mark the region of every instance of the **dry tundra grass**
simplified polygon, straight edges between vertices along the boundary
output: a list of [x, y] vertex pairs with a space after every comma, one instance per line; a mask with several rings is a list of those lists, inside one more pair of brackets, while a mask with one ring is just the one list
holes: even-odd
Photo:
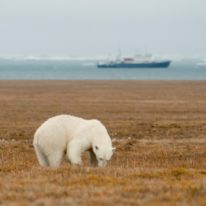
[[[159, 205], [184, 205], [206, 205], [206, 82], [146, 81], [0, 81], [0, 205], [22, 206], [27, 205], [43, 206], [54, 205], [94, 205], [98, 206], [119, 205]], [[91, 168], [87, 166], [87, 153], [84, 157], [85, 167], [71, 167], [65, 160], [61, 167], [57, 169], [42, 168], [38, 165], [32, 145], [33, 134], [36, 128], [49, 117], [62, 113], [66, 113], [87, 118], [98, 118], [106, 125], [117, 149], [110, 164], [105, 168]]]

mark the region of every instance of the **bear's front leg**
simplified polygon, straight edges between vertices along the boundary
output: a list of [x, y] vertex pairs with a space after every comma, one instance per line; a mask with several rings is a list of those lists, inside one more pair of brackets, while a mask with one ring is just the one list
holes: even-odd
[[69, 143], [67, 147], [67, 156], [72, 165], [75, 165], [82, 166], [82, 161], [81, 157], [82, 153], [81, 148], [78, 142], [77, 141], [73, 141]]
[[96, 156], [93, 151], [92, 149], [89, 150], [90, 156], [90, 166], [94, 166], [94, 167], [98, 165], [98, 160], [97, 162]]

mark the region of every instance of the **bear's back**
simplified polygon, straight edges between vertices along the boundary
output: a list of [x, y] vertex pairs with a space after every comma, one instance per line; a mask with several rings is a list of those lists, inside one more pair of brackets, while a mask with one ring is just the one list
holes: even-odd
[[78, 129], [82, 127], [82, 125], [86, 125], [88, 121], [81, 118], [76, 117], [71, 115], [59, 115], [50, 118], [43, 123], [37, 130], [34, 136], [37, 140], [38, 138], [38, 142], [44, 144], [44, 140], [48, 145], [48, 142], [62, 143], [67, 144], [67, 142], [74, 138], [75, 134], [78, 130]]

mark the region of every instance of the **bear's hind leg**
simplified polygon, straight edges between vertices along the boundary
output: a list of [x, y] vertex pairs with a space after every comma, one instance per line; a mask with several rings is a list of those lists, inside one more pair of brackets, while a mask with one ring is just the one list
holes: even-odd
[[40, 147], [38, 145], [34, 145], [35, 152], [38, 160], [39, 164], [44, 167], [49, 166], [49, 164], [45, 155], [42, 151]]
[[48, 155], [47, 156], [49, 164], [49, 166], [54, 167], [59, 167], [62, 161], [64, 153], [61, 151], [56, 151]]

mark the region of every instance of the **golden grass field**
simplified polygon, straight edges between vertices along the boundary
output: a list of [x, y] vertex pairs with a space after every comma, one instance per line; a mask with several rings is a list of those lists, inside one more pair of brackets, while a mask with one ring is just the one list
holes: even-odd
[[[137, 205], [152, 206], [166, 206], [206, 205], [206, 81], [0, 81], [0, 205], [22, 206], [26, 205], [45, 206], [67, 205], [106, 206], [114, 205], [127, 206]], [[96, 118], [102, 121], [108, 129], [117, 149], [107, 168], [92, 168], [87, 165], [88, 157], [86, 153], [84, 157], [85, 167], [71, 167], [66, 159], [60, 168], [56, 169], [42, 168], [38, 165], [32, 144], [33, 134], [43, 121], [52, 116], [63, 113], [71, 114], [85, 118]]]

